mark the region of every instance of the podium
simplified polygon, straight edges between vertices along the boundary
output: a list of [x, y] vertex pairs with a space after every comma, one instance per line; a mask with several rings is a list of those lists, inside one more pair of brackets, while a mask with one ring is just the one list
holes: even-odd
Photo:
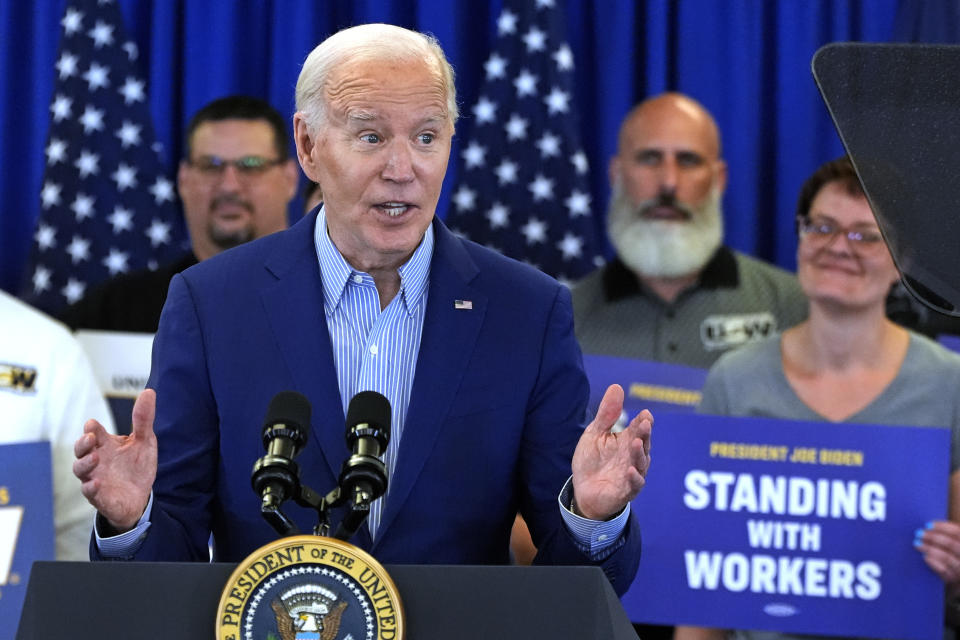
[[[385, 566], [399, 590], [406, 615], [406, 640], [517, 638], [529, 640], [553, 640], [593, 638], [636, 640], [636, 635], [616, 595], [599, 567], [454, 566], [389, 565]], [[33, 565], [16, 640], [101, 640], [105, 638], [137, 638], [141, 640], [212, 640], [215, 636], [215, 616], [222, 589], [236, 565], [229, 564], [110, 562], [38, 562]]]

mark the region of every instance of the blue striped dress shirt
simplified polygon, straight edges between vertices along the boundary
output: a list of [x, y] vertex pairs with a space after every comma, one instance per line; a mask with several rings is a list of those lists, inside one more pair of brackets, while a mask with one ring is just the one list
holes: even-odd
[[[429, 272], [434, 246], [434, 232], [431, 225], [412, 256], [399, 270], [401, 285], [398, 294], [381, 313], [377, 288], [371, 275], [354, 270], [342, 256], [327, 233], [325, 209], [321, 208], [315, 225], [315, 243], [323, 282], [325, 311], [344, 413], [352, 397], [360, 391], [373, 390], [387, 397], [391, 405], [391, 437], [384, 460], [389, 476], [394, 468], [412, 388], [427, 302]], [[569, 511], [571, 484], [569, 480], [558, 498], [562, 517], [580, 547], [595, 560], [604, 558], [622, 545], [622, 534], [629, 515], [629, 506], [615, 519], [605, 522], [590, 521], [576, 516]], [[389, 499], [389, 481], [387, 494], [372, 504], [368, 521], [371, 537], [375, 537], [384, 501]]]
[[[394, 469], [410, 398], [419, 350], [427, 300], [429, 272], [434, 246], [434, 233], [431, 226], [409, 260], [399, 267], [400, 288], [396, 296], [382, 311], [375, 282], [370, 275], [353, 269], [342, 256], [327, 233], [325, 211], [322, 207], [317, 219], [315, 229], [315, 242], [324, 293], [324, 307], [344, 414], [353, 396], [362, 391], [371, 390], [384, 395], [391, 404], [390, 440], [384, 458], [389, 478]], [[368, 524], [373, 538], [380, 521], [383, 503], [389, 496], [389, 481], [386, 497], [375, 501], [371, 506]]]

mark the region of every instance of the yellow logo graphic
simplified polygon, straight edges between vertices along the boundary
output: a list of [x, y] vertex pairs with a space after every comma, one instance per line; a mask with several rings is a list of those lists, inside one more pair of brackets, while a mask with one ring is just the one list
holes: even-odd
[[630, 397], [643, 400], [654, 401], [686, 406], [694, 406], [699, 403], [702, 396], [701, 392], [687, 389], [640, 383], [633, 383], [629, 385], [628, 392]]
[[35, 386], [37, 375], [37, 371], [35, 368], [4, 363], [0, 363], [0, 389], [4, 389], [22, 393], [31, 393], [35, 392]]

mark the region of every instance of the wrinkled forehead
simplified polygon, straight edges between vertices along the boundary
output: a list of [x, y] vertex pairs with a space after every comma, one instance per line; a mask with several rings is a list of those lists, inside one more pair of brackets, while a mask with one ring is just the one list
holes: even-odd
[[426, 117], [449, 120], [447, 89], [440, 65], [431, 57], [416, 57], [407, 60], [380, 57], [347, 62], [331, 72], [324, 87], [323, 98], [328, 108], [334, 113], [352, 118], [369, 119], [378, 117], [378, 109], [399, 105], [415, 105]]

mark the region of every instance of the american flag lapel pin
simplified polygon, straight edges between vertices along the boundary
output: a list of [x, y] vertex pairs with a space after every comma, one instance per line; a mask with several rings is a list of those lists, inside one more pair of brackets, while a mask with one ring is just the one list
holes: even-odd
[[454, 308], [458, 310], [472, 310], [473, 304], [471, 300], [464, 300], [458, 299], [454, 301]]

